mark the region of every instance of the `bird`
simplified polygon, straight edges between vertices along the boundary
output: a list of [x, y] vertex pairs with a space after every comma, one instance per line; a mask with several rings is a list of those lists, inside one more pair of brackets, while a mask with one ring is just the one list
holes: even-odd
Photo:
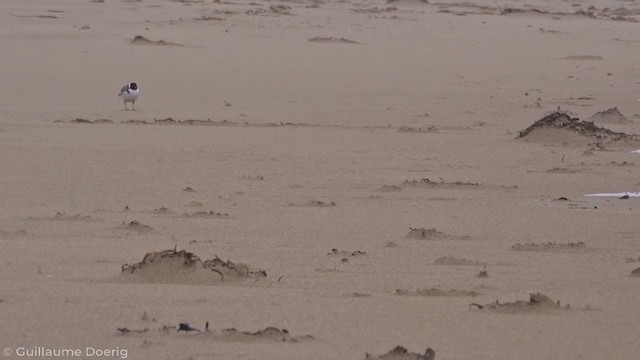
[[131, 83], [122, 87], [118, 95], [123, 99], [126, 111], [128, 110], [127, 105], [128, 101], [132, 103], [132, 110], [136, 111], [135, 110], [135, 102], [138, 98], [140, 94], [140, 90], [138, 86], [135, 82], [131, 82]]

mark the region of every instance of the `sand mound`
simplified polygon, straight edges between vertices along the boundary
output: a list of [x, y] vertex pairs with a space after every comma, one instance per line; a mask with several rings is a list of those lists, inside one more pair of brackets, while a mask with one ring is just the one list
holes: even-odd
[[222, 282], [240, 280], [250, 278], [265, 278], [267, 275], [265, 271], [252, 269], [246, 264], [236, 264], [229, 261], [222, 261], [217, 255], [214, 259], [203, 261], [194, 254], [185, 250], [178, 251], [174, 250], [165, 250], [158, 252], [151, 252], [146, 254], [141, 262], [132, 265], [123, 264], [120, 279], [133, 282], [164, 283], [193, 284], [212, 284]]
[[353, 293], [349, 293], [342, 295], [346, 297], [359, 298], [371, 298], [372, 296], [372, 295], [367, 293], [351, 292]]
[[260, 8], [256, 9], [250, 9], [245, 11], [245, 14], [250, 15], [294, 15], [290, 11], [291, 7], [287, 5], [271, 5], [268, 9], [264, 9]]
[[98, 124], [113, 123], [113, 121], [108, 119], [98, 119], [92, 120], [81, 118], [77, 118], [69, 121], [68, 120], [69, 123], [80, 124]]
[[378, 190], [378, 191], [385, 192], [393, 192], [402, 190], [402, 188], [400, 186], [396, 185], [382, 185]]
[[596, 126], [593, 122], [580, 121], [579, 119], [570, 117], [567, 113], [560, 111], [556, 111], [538, 120], [532, 125], [520, 132], [518, 137], [526, 140], [547, 143], [557, 143], [580, 144], [594, 143], [598, 145], [605, 144], [627, 142], [638, 144], [640, 143], [640, 138], [635, 134], [630, 135], [613, 131], [605, 128]]
[[201, 207], [205, 205], [201, 202], [197, 201], [192, 201], [184, 205], [184, 207]]
[[478, 295], [478, 293], [471, 291], [451, 289], [449, 290], [444, 290], [433, 288], [428, 289], [418, 289], [415, 291], [399, 289], [396, 290], [396, 295], [409, 296], [414, 296], [437, 297], [474, 297]]
[[483, 266], [487, 264], [480, 262], [463, 258], [458, 258], [450, 256], [444, 256], [446, 257], [441, 257], [435, 260], [435, 265], [442, 265], [465, 266]]
[[519, 244], [513, 245], [511, 249], [515, 251], [537, 251], [560, 252], [569, 251], [582, 250], [586, 249], [586, 244], [583, 242], [569, 242], [565, 244], [558, 244], [554, 242], [548, 242], [546, 243], [531, 243]]
[[44, 217], [30, 217], [31, 220], [39, 220], [62, 221], [76, 221], [81, 222], [85, 221], [87, 222], [96, 221], [100, 221], [88, 215], [75, 214], [71, 215], [61, 212], [56, 212], [56, 214], [52, 216]]
[[165, 325], [154, 330], [148, 328], [136, 329], [130, 329], [126, 327], [117, 328], [120, 334], [130, 336], [136, 334], [142, 334], [154, 331], [164, 334], [178, 334], [182, 332], [186, 333], [209, 340], [232, 342], [262, 342], [295, 343], [307, 340], [314, 340], [313, 336], [309, 335], [293, 337], [288, 330], [275, 327], [269, 327], [255, 332], [241, 331], [232, 328], [219, 331], [210, 331], [208, 322], [207, 321], [204, 331], [189, 325], [189, 323], [180, 323], [178, 327], [171, 325]]
[[588, 61], [599, 60], [603, 60], [603, 57], [599, 56], [589, 55], [574, 55], [570, 56], [567, 56], [559, 59], [562, 60], [575, 60]]
[[429, 4], [429, 0], [387, 0], [385, 4], [392, 4], [413, 5], [422, 5]]
[[607, 123], [608, 124], [628, 124], [634, 122], [628, 119], [615, 107], [602, 111], [598, 112], [593, 115], [589, 118], [589, 121], [603, 124]]
[[311, 38], [307, 41], [311, 42], [322, 43], [348, 44], [361, 44], [360, 42], [344, 38], [328, 37], [313, 37], [315, 38]]
[[[554, 301], [544, 294], [540, 293], [530, 293], [530, 297], [529, 301], [525, 301], [519, 300], [515, 302], [501, 304], [497, 301], [494, 303], [483, 305], [473, 303], [468, 306], [471, 308], [476, 308], [483, 311], [487, 311], [499, 313], [517, 314], [518, 313], [539, 313], [552, 312], [562, 310], [569, 310], [572, 308], [569, 304], [562, 306], [559, 301]], [[588, 307], [583, 310], [592, 310]]]
[[171, 214], [174, 212], [169, 209], [163, 206], [162, 207], [154, 209], [152, 212], [154, 214], [162, 215], [165, 214]]
[[183, 214], [182, 217], [185, 218], [191, 218], [212, 219], [229, 219], [230, 215], [227, 213], [221, 213], [213, 211], [197, 211], [199, 212], [187, 213]]
[[255, 332], [239, 331], [233, 328], [222, 330], [221, 334], [217, 336], [229, 341], [248, 342], [264, 341], [285, 342], [292, 342], [294, 343], [306, 340], [310, 340], [314, 339], [313, 336], [309, 335], [295, 337], [290, 335], [290, 333], [285, 329], [281, 329], [273, 327], [269, 327], [265, 329]]
[[7, 13], [11, 16], [22, 18], [33, 18], [52, 19], [56, 19], [60, 18], [58, 16], [48, 15], [20, 15], [11, 13]]
[[308, 202], [307, 202], [305, 206], [310, 207], [335, 207], [336, 205], [335, 201], [325, 202], [317, 200], [312, 200]]
[[127, 223], [126, 222], [122, 224], [122, 227], [127, 230], [132, 231], [141, 232], [139, 233], [151, 232], [154, 230], [151, 226], [143, 224], [136, 220], [132, 220], [134, 221]]
[[[442, 180], [442, 178], [440, 182], [430, 180], [429, 178], [423, 178], [419, 180], [406, 180], [402, 183], [396, 186], [397, 189], [413, 188], [424, 189], [422, 188], [430, 189], [434, 189], [436, 188], [441, 189], [464, 188], [479, 188], [482, 186], [478, 183], [474, 182], [465, 182], [459, 181], [449, 182]], [[386, 191], [393, 191], [390, 185], [385, 185], [379, 190]]]
[[486, 265], [483, 270], [480, 271], [476, 277], [481, 278], [488, 278], [489, 276], [487, 271], [486, 270]]
[[333, 248], [327, 255], [333, 256], [350, 257], [355, 257], [362, 256], [366, 255], [366, 252], [358, 250], [354, 251], [350, 251], [340, 250]]
[[468, 239], [470, 238], [467, 236], [459, 236], [449, 235], [443, 232], [439, 231], [434, 228], [427, 229], [423, 228], [410, 228], [409, 233], [405, 236], [406, 238], [426, 240], [449, 239], [457, 239], [461, 240]]
[[437, 126], [433, 125], [427, 126], [426, 128], [412, 127], [403, 125], [399, 127], [397, 131], [401, 133], [431, 133], [438, 132]]
[[375, 7], [368, 8], [350, 9], [355, 13], [374, 14], [387, 13], [399, 11], [397, 7], [393, 7], [379, 8], [376, 5]]
[[[631, 263], [640, 262], [640, 257], [636, 258], [638, 259], [631, 257], [627, 257], [625, 260], [626, 263]], [[1, 231], [0, 234], [2, 233]]]
[[633, 276], [637, 276], [640, 277], [640, 267], [638, 268], [637, 268], [631, 272], [632, 277]]
[[183, 46], [183, 45], [176, 43], [168, 42], [164, 40], [153, 41], [141, 35], [136, 35], [131, 41], [130, 43], [136, 45], [144, 45], [165, 46]]
[[256, 181], [264, 181], [265, 179], [266, 178], [262, 175], [257, 175], [253, 176], [249, 175], [244, 175], [239, 179], [243, 180]]
[[11, 238], [27, 236], [28, 234], [28, 232], [26, 230], [22, 229], [21, 230], [13, 231], [6, 231], [0, 230], [0, 238]]
[[409, 233], [405, 236], [406, 238], [425, 239], [429, 239], [442, 238], [447, 236], [445, 233], [438, 231], [434, 228], [429, 229], [421, 228], [410, 228]]
[[335, 207], [336, 205], [335, 201], [326, 202], [318, 200], [311, 200], [304, 204], [301, 204], [289, 203], [289, 206], [298, 207]]
[[435, 352], [431, 348], [427, 348], [424, 355], [412, 352], [410, 352], [405, 348], [401, 346], [396, 346], [394, 349], [385, 354], [381, 356], [373, 356], [367, 353], [366, 354], [365, 360], [435, 360]]

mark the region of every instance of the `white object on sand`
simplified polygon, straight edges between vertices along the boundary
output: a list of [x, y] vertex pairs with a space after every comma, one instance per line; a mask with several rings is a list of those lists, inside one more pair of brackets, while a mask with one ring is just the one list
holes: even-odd
[[636, 150], [634, 150], [629, 153], [637, 154], [640, 154], [640, 149]]
[[118, 96], [119, 96], [123, 99], [126, 111], [127, 109], [127, 103], [130, 102], [132, 103], [132, 109], [135, 110], [135, 101], [139, 98], [140, 92], [138, 85], [134, 82], [129, 84], [122, 87], [120, 92]]
[[585, 196], [594, 197], [618, 197], [627, 196], [631, 198], [632, 197], [640, 197], [640, 192], [621, 192], [619, 193], [603, 193], [585, 194]]

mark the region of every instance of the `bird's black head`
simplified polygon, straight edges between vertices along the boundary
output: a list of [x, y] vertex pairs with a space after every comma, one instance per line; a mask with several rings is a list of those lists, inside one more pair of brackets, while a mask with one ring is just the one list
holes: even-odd
[[138, 89], [138, 85], [134, 82], [132, 82], [131, 84], [130, 82], [129, 88], [133, 90], [137, 90]]

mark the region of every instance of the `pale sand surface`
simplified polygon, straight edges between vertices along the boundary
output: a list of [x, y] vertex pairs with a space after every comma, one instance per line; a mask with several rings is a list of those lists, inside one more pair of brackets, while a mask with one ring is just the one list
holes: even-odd
[[[614, 106], [631, 122], [605, 125], [617, 131], [640, 134], [640, 38], [640, 1], [470, 1], [464, 6], [447, 6], [404, 0], [388, 4], [382, 1], [175, 1], [3, 0], [0, 9], [0, 347], [126, 348], [130, 359], [364, 359], [366, 351], [379, 356], [399, 344], [419, 353], [433, 347], [437, 359], [634, 359], [640, 354], [640, 278], [630, 275], [640, 264], [638, 199], [583, 197], [590, 193], [640, 191], [637, 145], [609, 145], [604, 150], [572, 138], [566, 143], [515, 140], [517, 133], [559, 106], [584, 119]], [[268, 278], [189, 286], [167, 275], [168, 285], [131, 282], [120, 279], [121, 265], [140, 262], [146, 253], [176, 247], [208, 260], [217, 256], [267, 271]], [[252, 332], [271, 326], [288, 329], [292, 336], [312, 335], [315, 339], [297, 343], [232, 341], [203, 335], [160, 333], [155, 328], [186, 322], [202, 330], [207, 320], [214, 331], [229, 328]], [[527, 300], [529, 291], [539, 292], [573, 306], [574, 311], [505, 314], [471, 310], [469, 304]], [[136, 80], [142, 91], [135, 112], [126, 112], [117, 94], [122, 84]], [[165, 117], [229, 122], [212, 126], [122, 124], [128, 120], [152, 121]], [[453, 294], [475, 291], [477, 296], [398, 296], [396, 290], [434, 289]], [[584, 243], [586, 247], [538, 246], [536, 251], [514, 251], [516, 243]], [[184, 46], [130, 45], [136, 34]], [[408, 237], [409, 227], [440, 230], [440, 236]], [[533, 12], [499, 15], [503, 7], [543, 10], [552, 14]], [[112, 120], [104, 124], [69, 124], [75, 118]], [[118, 327], [153, 330], [143, 334], [120, 335]], [[135, 220], [153, 229], [146, 232], [122, 226]], [[625, 7], [622, 20], [601, 9]], [[226, 213], [230, 216], [184, 216], [199, 211]], [[456, 262], [444, 257], [472, 260], [475, 265], [438, 265]], [[571, 14], [595, 5], [595, 17]], [[485, 263], [489, 278], [476, 277]], [[402, 184], [425, 178], [437, 183]], [[397, 131], [401, 126], [425, 131]], [[327, 255], [335, 248], [343, 255]]]

